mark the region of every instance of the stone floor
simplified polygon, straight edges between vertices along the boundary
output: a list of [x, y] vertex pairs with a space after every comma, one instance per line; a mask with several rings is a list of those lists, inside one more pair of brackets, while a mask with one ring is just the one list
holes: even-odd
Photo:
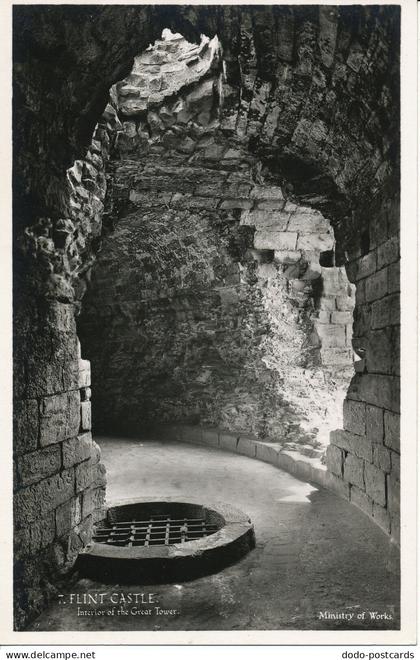
[[[98, 438], [108, 473], [108, 501], [135, 496], [180, 496], [202, 501], [207, 498], [233, 504], [249, 514], [255, 526], [256, 548], [238, 563], [217, 574], [180, 584], [159, 585], [155, 587], [105, 585], [77, 576], [68, 584], [61, 603], [54, 604], [33, 623], [30, 630], [44, 631], [51, 630], [243, 630], [249, 629], [272, 630], [399, 629], [399, 600], [398, 551], [366, 516], [346, 502], [325, 491], [319, 490], [270, 465], [242, 456], [204, 447], [118, 438]], [[159, 600], [153, 604], [128, 603], [130, 593], [132, 600]], [[371, 611], [390, 618], [372, 618]]]

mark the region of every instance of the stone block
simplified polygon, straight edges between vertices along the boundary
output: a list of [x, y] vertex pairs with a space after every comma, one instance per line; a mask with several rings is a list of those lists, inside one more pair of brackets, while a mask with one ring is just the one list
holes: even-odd
[[400, 544], [400, 516], [398, 515], [391, 514], [391, 537], [394, 542], [399, 546]]
[[373, 504], [373, 508], [372, 512], [373, 518], [376, 523], [386, 534], [389, 534], [391, 530], [391, 517], [388, 510], [374, 502]]
[[344, 429], [354, 434], [362, 436], [366, 434], [366, 404], [346, 399], [343, 404], [343, 423]]
[[350, 501], [361, 510], [368, 515], [372, 515], [373, 503], [370, 497], [362, 490], [356, 486], [352, 485], [350, 492]]
[[[241, 213], [240, 225], [250, 226], [254, 226], [258, 229], [263, 229], [270, 228], [271, 231], [277, 231], [281, 232], [286, 230], [290, 214], [279, 211], [261, 210], [246, 210]], [[299, 258], [302, 256], [299, 252]]]
[[254, 248], [263, 250], [267, 249], [272, 250], [295, 250], [297, 238], [297, 233], [291, 232], [265, 231], [260, 231], [256, 230], [254, 237]]
[[355, 299], [356, 305], [361, 305], [365, 303], [366, 301], [366, 280], [361, 280], [357, 282], [356, 288]]
[[87, 431], [91, 430], [92, 426], [91, 409], [91, 401], [85, 401], [80, 404], [80, 429], [83, 431]]
[[366, 463], [364, 475], [366, 493], [371, 497], [373, 501], [382, 506], [386, 506], [386, 476], [384, 472], [373, 464]]
[[384, 243], [378, 246], [377, 253], [377, 265], [378, 269], [379, 269], [386, 265], [396, 262], [399, 258], [399, 236], [393, 236]]
[[317, 311], [318, 317], [316, 320], [316, 323], [327, 324], [331, 323], [330, 322], [331, 317], [331, 313], [330, 311], [322, 310]]
[[320, 309], [332, 312], [336, 310], [336, 297], [332, 295], [330, 296], [324, 296], [324, 294], [320, 301]]
[[366, 408], [366, 434], [369, 441], [373, 443], [383, 444], [384, 438], [384, 410], [378, 407], [367, 405]]
[[17, 528], [27, 525], [45, 515], [50, 511], [57, 508], [58, 506], [72, 497], [75, 491], [75, 477], [73, 469], [70, 469], [42, 480], [36, 484], [27, 487], [17, 492], [14, 499], [15, 513], [15, 523]]
[[348, 278], [351, 282], [356, 282], [367, 277], [372, 274], [376, 271], [376, 262], [377, 256], [375, 250], [368, 254], [353, 261], [346, 265], [346, 270]]
[[38, 552], [52, 543], [55, 537], [56, 530], [55, 525], [55, 511], [50, 511], [46, 516], [31, 523], [20, 529], [16, 530], [14, 537], [15, 556], [15, 560], [28, 556], [37, 554]]
[[307, 250], [326, 251], [332, 249], [334, 245], [334, 238], [332, 233], [312, 234], [301, 234], [299, 233], [297, 241], [297, 249], [303, 250]]
[[251, 199], [256, 200], [285, 200], [281, 188], [277, 186], [261, 185], [255, 185], [252, 189], [250, 195]]
[[41, 446], [45, 446], [62, 441], [70, 437], [74, 437], [79, 432], [80, 418], [80, 392], [77, 390], [42, 398], [40, 413], [40, 442]]
[[319, 324], [317, 327], [317, 332], [321, 340], [322, 346], [323, 348], [336, 347], [340, 347], [345, 346], [346, 338], [345, 332], [345, 328], [341, 326]]
[[394, 293], [374, 302], [372, 306], [372, 328], [375, 329], [389, 326], [390, 325], [398, 325], [400, 322], [400, 294]]
[[344, 464], [344, 470], [343, 475], [345, 480], [351, 484], [357, 486], [364, 491], [364, 461], [351, 454], [348, 454], [345, 459]]
[[341, 312], [347, 312], [350, 314], [349, 321], [345, 322], [352, 322], [353, 318], [353, 310], [355, 302], [354, 297], [350, 296], [344, 296], [340, 295], [342, 296], [337, 296], [336, 301], [337, 310]]
[[184, 426], [182, 433], [182, 441], [185, 442], [195, 444], [202, 444], [202, 428], [193, 424], [192, 426]]
[[384, 472], [389, 473], [391, 470], [391, 462], [390, 451], [385, 447], [376, 443], [373, 447], [373, 464], [377, 467]]
[[334, 474], [341, 477], [343, 473], [343, 466], [344, 454], [342, 450], [338, 447], [334, 445], [328, 445], [326, 451], [326, 464], [329, 471]]
[[81, 522], [82, 516], [82, 505], [81, 496], [77, 496], [59, 506], [55, 511], [56, 527], [56, 534], [58, 538], [68, 533], [73, 527]]
[[216, 447], [219, 446], [219, 432], [217, 428], [202, 428], [202, 442], [203, 444]]
[[220, 432], [219, 439], [219, 444], [220, 448], [229, 451], [236, 452], [239, 436], [239, 434], [236, 434], [224, 432]]
[[398, 480], [400, 480], [400, 455], [395, 452], [391, 450], [390, 452], [391, 464], [392, 473], [394, 477]]
[[81, 359], [79, 359], [79, 379], [78, 384], [79, 388], [83, 388], [90, 387], [91, 383], [91, 370], [90, 361]]
[[50, 446], [24, 455], [17, 458], [17, 465], [19, 482], [21, 486], [27, 486], [38, 482], [45, 478], [57, 473], [61, 467], [61, 451], [59, 445], [52, 445]]
[[252, 206], [253, 202], [248, 199], [224, 199], [221, 203], [219, 208], [224, 209], [238, 209], [249, 210]]
[[313, 211], [306, 213], [298, 212], [298, 210], [291, 215], [288, 227], [289, 231], [297, 231], [301, 234], [311, 234], [315, 235], [326, 234], [330, 231], [330, 226], [328, 221], [319, 213]]
[[368, 461], [372, 461], [372, 445], [366, 437], [366, 436], [357, 435], [344, 430], [336, 430], [331, 432], [330, 436], [332, 444], [341, 448], [348, 452]]
[[281, 448], [280, 445], [273, 445], [256, 441], [256, 446], [256, 455], [255, 453], [257, 459], [271, 464], [277, 466], [278, 464], [278, 455]]
[[92, 514], [96, 511], [98, 515], [104, 517], [105, 513], [105, 489], [101, 487], [99, 488], [89, 488], [82, 493], [82, 517], [84, 518]]
[[266, 199], [268, 200], [256, 200], [255, 203], [257, 209], [270, 210], [278, 209], [276, 210], [282, 210], [284, 206], [284, 201], [274, 199], [270, 200]]
[[357, 374], [353, 379], [351, 383], [347, 394], [347, 398], [355, 400], [363, 401], [371, 405], [384, 408], [398, 413], [400, 409], [400, 381], [398, 377], [388, 375], [372, 374]]
[[400, 450], [400, 415], [391, 412], [387, 410], [384, 413], [384, 444], [391, 449], [397, 452], [401, 451]]
[[353, 315], [351, 311], [336, 311], [331, 313], [331, 323], [336, 324], [352, 324], [353, 322]]
[[368, 340], [366, 354], [366, 362], [368, 373], [379, 373], [386, 374], [391, 372], [391, 368], [394, 355], [393, 344], [391, 334], [391, 328], [371, 331]]
[[37, 449], [39, 429], [39, 412], [38, 403], [36, 399], [15, 401], [13, 408], [13, 450], [14, 454], [20, 454], [32, 451]]
[[237, 453], [245, 455], [254, 458], [256, 455], [256, 443], [254, 439], [249, 438], [245, 436], [240, 436], [237, 447]]
[[392, 294], [400, 291], [400, 262], [398, 261], [388, 266], [387, 270], [388, 278], [388, 293]]
[[63, 460], [63, 464], [66, 469], [80, 463], [92, 457], [94, 450], [94, 442], [93, 444], [91, 433], [87, 432], [80, 435], [75, 438], [70, 439], [63, 442], [62, 446]]
[[344, 498], [348, 500], [350, 496], [350, 484], [342, 478], [335, 475], [328, 471], [324, 475], [324, 483], [325, 487], [339, 496]]
[[341, 348], [321, 348], [320, 353], [321, 363], [326, 366], [350, 366], [352, 363], [352, 359], [353, 351], [348, 348], [345, 347]]
[[388, 292], [388, 274], [385, 268], [369, 276], [366, 281], [366, 301], [369, 302], [383, 298]]
[[90, 401], [91, 399], [91, 388], [89, 387], [85, 387], [87, 388], [81, 388], [80, 391], [81, 401]]
[[387, 481], [388, 508], [392, 516], [399, 516], [400, 512], [400, 480], [399, 475], [392, 473], [386, 476]]

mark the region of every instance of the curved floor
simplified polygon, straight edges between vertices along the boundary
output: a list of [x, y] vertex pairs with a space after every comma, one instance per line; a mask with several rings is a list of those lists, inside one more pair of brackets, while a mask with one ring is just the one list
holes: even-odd
[[[107, 468], [107, 500], [139, 496], [180, 496], [200, 500], [220, 500], [240, 508], [251, 517], [255, 527], [256, 548], [238, 563], [217, 574], [186, 583], [152, 587], [104, 585], [83, 578], [69, 585], [65, 603], [54, 605], [36, 620], [30, 630], [276, 630], [399, 629], [399, 600], [398, 551], [376, 525], [357, 509], [327, 491], [319, 490], [268, 464], [235, 454], [200, 446], [114, 438], [96, 438], [102, 449], [103, 460]], [[128, 603], [129, 599], [147, 601], [151, 592], [158, 603]]]

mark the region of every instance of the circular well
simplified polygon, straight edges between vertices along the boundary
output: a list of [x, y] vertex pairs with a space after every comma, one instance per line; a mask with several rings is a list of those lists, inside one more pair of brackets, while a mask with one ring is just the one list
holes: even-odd
[[191, 580], [203, 575], [216, 572], [237, 561], [255, 546], [254, 529], [249, 517], [243, 512], [224, 503], [192, 503], [178, 498], [124, 500], [110, 504], [105, 520], [95, 527], [93, 539], [79, 554], [77, 567], [82, 575], [105, 582], [117, 582], [149, 584]]

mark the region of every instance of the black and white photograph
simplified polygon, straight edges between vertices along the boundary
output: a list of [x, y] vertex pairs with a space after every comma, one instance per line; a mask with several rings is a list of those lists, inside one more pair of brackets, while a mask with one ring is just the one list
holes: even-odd
[[400, 4], [296, 4], [14, 4], [13, 15], [13, 632], [29, 634], [32, 642], [56, 633], [107, 634], [158, 633], [230, 632], [319, 633], [365, 634], [366, 644], [401, 633], [401, 551], [405, 533], [400, 521], [400, 455], [415, 451], [416, 425], [405, 423], [400, 447], [400, 294], [401, 232], [415, 230], [416, 217], [401, 211], [401, 14]]

